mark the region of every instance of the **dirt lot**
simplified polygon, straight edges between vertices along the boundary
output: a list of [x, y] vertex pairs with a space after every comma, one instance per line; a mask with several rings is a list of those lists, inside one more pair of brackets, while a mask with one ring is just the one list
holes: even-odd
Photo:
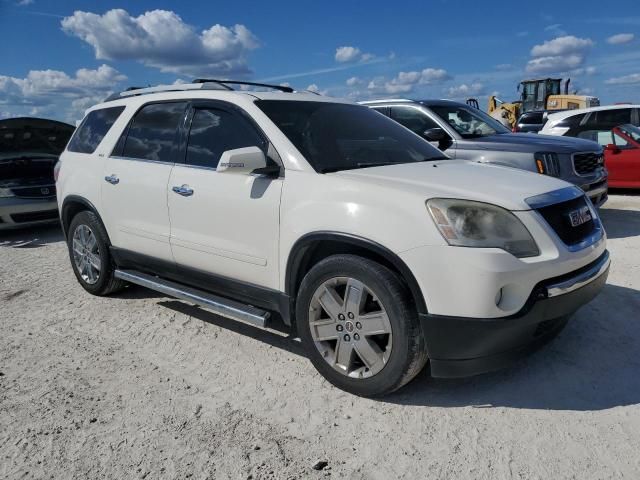
[[[425, 372], [407, 387], [382, 401], [361, 399], [336, 390], [316, 374], [297, 343], [276, 331], [263, 331], [218, 317], [205, 311], [134, 286], [112, 298], [95, 298], [81, 290], [72, 273], [60, 231], [54, 228], [0, 234], [0, 478], [148, 478], [239, 479], [336, 478], [369, 479], [409, 478], [495, 479], [640, 478], [640, 196], [613, 195], [602, 214], [608, 233], [613, 265], [606, 290], [591, 304], [581, 309], [561, 335], [541, 351], [508, 370], [464, 380], [432, 380]], [[311, 468], [318, 459], [329, 462], [321, 471]]]

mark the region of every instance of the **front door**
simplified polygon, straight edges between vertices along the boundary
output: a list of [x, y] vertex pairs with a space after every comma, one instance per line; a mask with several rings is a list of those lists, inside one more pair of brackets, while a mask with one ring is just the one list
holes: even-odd
[[613, 129], [613, 139], [615, 146], [619, 149], [614, 151], [610, 150], [605, 150], [606, 160], [606, 164], [609, 174], [609, 182], [612, 187], [640, 187], [640, 145], [618, 128]]
[[269, 142], [255, 125], [236, 109], [220, 102], [194, 103], [190, 116], [184, 163], [176, 165], [171, 172], [168, 187], [168, 202], [171, 225], [171, 245], [176, 264], [273, 289], [278, 288], [278, 259], [279, 213], [282, 178], [274, 178], [257, 175], [229, 172], [217, 172], [216, 168], [223, 152], [242, 147], [257, 146], [267, 153]]
[[105, 163], [102, 197], [104, 208], [104, 220], [108, 229], [113, 246], [162, 260], [173, 261], [169, 238], [170, 232], [167, 202], [167, 186], [177, 153], [177, 140], [180, 123], [184, 121], [187, 106], [187, 102], [164, 102], [146, 104], [135, 115], [119, 141], [112, 155]]

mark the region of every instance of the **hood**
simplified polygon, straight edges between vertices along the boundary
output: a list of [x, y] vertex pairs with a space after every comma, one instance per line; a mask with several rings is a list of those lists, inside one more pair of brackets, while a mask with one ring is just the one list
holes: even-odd
[[53, 183], [53, 173], [54, 165], [67, 143], [74, 130], [72, 126], [64, 123], [50, 120], [34, 118], [13, 118], [11, 119], [0, 120], [0, 184], [3, 188]]
[[39, 155], [49, 155], [59, 156], [64, 149], [75, 128], [66, 123], [45, 119], [23, 117], [0, 120], [0, 160], [14, 157], [31, 157]]
[[588, 140], [568, 137], [523, 133], [506, 133], [470, 139], [463, 143], [469, 142], [476, 148], [484, 150], [505, 151], [532, 153], [544, 151], [559, 153], [571, 153], [589, 151], [602, 151], [602, 147], [595, 142]]
[[395, 187], [404, 191], [411, 190], [427, 199], [440, 197], [473, 200], [497, 205], [510, 210], [531, 210], [525, 201], [526, 198], [572, 186], [567, 182], [551, 177], [518, 169], [461, 160], [443, 160], [438, 161], [402, 164], [343, 171], [329, 174], [348, 179], [375, 184], [385, 187]]

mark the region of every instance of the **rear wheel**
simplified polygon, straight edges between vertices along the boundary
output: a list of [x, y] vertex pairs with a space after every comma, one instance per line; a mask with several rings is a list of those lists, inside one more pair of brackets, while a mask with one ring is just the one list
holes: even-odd
[[67, 240], [69, 253], [73, 270], [82, 287], [89, 292], [96, 295], [107, 295], [122, 288], [126, 284], [114, 276], [115, 267], [109, 252], [109, 245], [108, 238], [103, 226], [94, 213], [90, 211], [82, 211], [73, 218], [69, 227]]
[[341, 389], [363, 396], [376, 396], [390, 393], [407, 383], [420, 372], [427, 360], [424, 343], [415, 308], [408, 290], [396, 275], [385, 267], [370, 260], [352, 255], [336, 255], [321, 261], [311, 269], [302, 282], [297, 299], [296, 315], [299, 334], [309, 353], [312, 363], [325, 378]]

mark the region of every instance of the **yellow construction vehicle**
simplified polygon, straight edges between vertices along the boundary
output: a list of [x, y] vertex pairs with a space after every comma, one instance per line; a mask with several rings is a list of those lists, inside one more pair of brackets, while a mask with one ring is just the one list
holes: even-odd
[[513, 102], [505, 102], [494, 96], [489, 96], [488, 107], [488, 113], [506, 126], [512, 128], [521, 114], [527, 112], [537, 110], [560, 110], [586, 108], [601, 105], [597, 97], [573, 94], [569, 94], [570, 79], [567, 79], [564, 85], [564, 93], [561, 92], [563, 79], [554, 78], [546, 78], [544, 79], [534, 79], [521, 81], [517, 89], [520, 93], [520, 99]]

